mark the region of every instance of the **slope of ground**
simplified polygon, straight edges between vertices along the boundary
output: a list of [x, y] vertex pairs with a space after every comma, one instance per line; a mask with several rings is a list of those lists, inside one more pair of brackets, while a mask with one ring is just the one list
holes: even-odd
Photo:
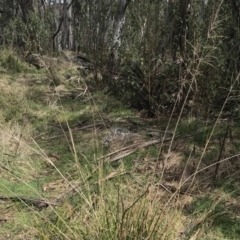
[[[239, 172], [239, 153], [238, 124], [225, 121], [206, 121], [187, 118], [183, 119], [155, 118], [151, 119], [141, 118], [139, 113], [126, 107], [109, 93], [94, 90], [94, 78], [83, 79], [77, 69], [69, 67], [58, 69], [57, 73], [61, 81], [57, 87], [48, 70], [36, 70], [20, 61], [19, 72], [11, 73], [5, 67], [0, 79], [0, 111], [1, 137], [0, 152], [1, 156], [0, 171], [1, 182], [0, 193], [0, 239], [153, 239], [240, 239]], [[112, 133], [118, 129], [116, 136]], [[105, 144], [107, 138], [112, 139]], [[119, 134], [119, 131], [127, 134]]]

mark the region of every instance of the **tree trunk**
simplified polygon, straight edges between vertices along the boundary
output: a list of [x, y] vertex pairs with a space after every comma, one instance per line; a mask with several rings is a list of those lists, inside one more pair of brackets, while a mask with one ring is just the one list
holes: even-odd
[[19, 4], [21, 9], [22, 14], [22, 18], [25, 23], [27, 23], [27, 18], [30, 11], [34, 11], [33, 4], [33, 0], [19, 0]]
[[72, 24], [73, 26], [72, 15], [72, 4], [70, 3], [68, 10], [67, 14], [68, 12], [68, 49], [72, 50], [73, 48], [73, 44], [74, 46], [73, 41], [74, 41], [73, 36], [73, 28]]
[[119, 48], [121, 45], [121, 36], [122, 28], [124, 24], [125, 20], [125, 14], [128, 3], [129, 5], [130, 0], [119, 0], [119, 8], [118, 13], [117, 20], [114, 33], [113, 40], [113, 58], [114, 68], [116, 68], [118, 67], [119, 57]]
[[63, 31], [62, 48], [65, 49], [72, 49], [73, 43], [72, 23], [72, 2], [71, 2], [68, 0], [64, 0], [63, 9]]
[[[175, 20], [175, 24], [174, 28], [173, 37], [174, 57], [174, 61], [177, 61], [179, 57], [184, 60], [185, 59], [186, 51], [186, 44], [187, 34], [189, 30], [188, 27], [188, 16], [190, 13], [190, 8], [191, 0], [181, 0], [179, 4], [179, 8], [178, 15]], [[180, 56], [176, 56], [176, 53], [179, 52]]]

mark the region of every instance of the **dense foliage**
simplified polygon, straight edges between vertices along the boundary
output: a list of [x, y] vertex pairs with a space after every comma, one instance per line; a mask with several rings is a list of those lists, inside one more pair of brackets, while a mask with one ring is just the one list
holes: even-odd
[[140, 109], [148, 109], [148, 117], [161, 113], [169, 113], [173, 110], [179, 112], [182, 107], [188, 112], [199, 113], [196, 109], [200, 109], [201, 115], [208, 116], [214, 109], [219, 108], [230, 97], [236, 100], [233, 96], [238, 96], [239, 54], [240, 49], [239, 32], [239, 4], [237, 0], [228, 1], [224, 0], [202, 1], [198, 0], [168, 1], [153, 0], [149, 2], [142, 0], [137, 1], [131, 0], [105, 0], [97, 1], [81, 0], [48, 1], [16, 0], [6, 1], [1, 0], [0, 11], [1, 46], [6, 46], [10, 45], [26, 55], [30, 53], [55, 53], [66, 49], [84, 53], [90, 58], [94, 66], [94, 71], [98, 71], [104, 76], [102, 81], [95, 77], [98, 87], [110, 86], [112, 91], [120, 96], [124, 96], [131, 105]]

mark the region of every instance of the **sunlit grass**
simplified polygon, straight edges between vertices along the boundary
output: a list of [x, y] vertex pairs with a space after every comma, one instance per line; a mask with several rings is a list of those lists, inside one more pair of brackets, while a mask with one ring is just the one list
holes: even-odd
[[[110, 95], [85, 91], [86, 83], [74, 82], [74, 86], [84, 84], [76, 94], [71, 81], [65, 83], [64, 91], [71, 91], [78, 97], [72, 98], [68, 95], [64, 96], [48, 83], [29, 84], [29, 78], [25, 76], [28, 81], [18, 82], [5, 74], [0, 82], [1, 94], [0, 122], [1, 126], [0, 140], [1, 172], [0, 197], [14, 197], [10, 199], [1, 200], [1, 216], [3, 220], [0, 232], [4, 237], [14, 239], [162, 239], [239, 239], [239, 194], [238, 157], [224, 161], [220, 165], [218, 175], [214, 177], [217, 161], [222, 144], [221, 140], [225, 133], [227, 124], [221, 122], [216, 125], [209, 141], [213, 123], [181, 118], [179, 122], [174, 119], [143, 119], [138, 114]], [[112, 127], [123, 127], [140, 134], [135, 138], [107, 146], [102, 145], [102, 140]], [[238, 129], [236, 125], [232, 129], [232, 140], [228, 138], [226, 146], [222, 152], [222, 160], [239, 152]], [[140, 148], [135, 148], [141, 143], [154, 140], [158, 137], [148, 133], [161, 131], [163, 137], [169, 121], [168, 131], [172, 134], [165, 134], [166, 141]], [[57, 206], [51, 205], [41, 209], [34, 203], [16, 200], [21, 197], [52, 201], [56, 200]], [[177, 124], [174, 141], [170, 141], [175, 124]], [[124, 154], [116, 160], [111, 161], [116, 154]], [[198, 174], [194, 175], [198, 165]], [[205, 144], [209, 144], [204, 151]], [[43, 77], [42, 70], [39, 74]], [[199, 161], [203, 153], [203, 158]]]

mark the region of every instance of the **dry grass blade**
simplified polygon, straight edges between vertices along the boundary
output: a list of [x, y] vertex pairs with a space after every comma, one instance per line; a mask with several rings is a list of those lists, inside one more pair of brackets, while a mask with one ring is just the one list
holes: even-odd
[[100, 179], [101, 183], [103, 181], [106, 181], [114, 178], [115, 177], [123, 175], [129, 173], [126, 171], [120, 172], [114, 171], [116, 172], [113, 172], [108, 175], [102, 179]]

